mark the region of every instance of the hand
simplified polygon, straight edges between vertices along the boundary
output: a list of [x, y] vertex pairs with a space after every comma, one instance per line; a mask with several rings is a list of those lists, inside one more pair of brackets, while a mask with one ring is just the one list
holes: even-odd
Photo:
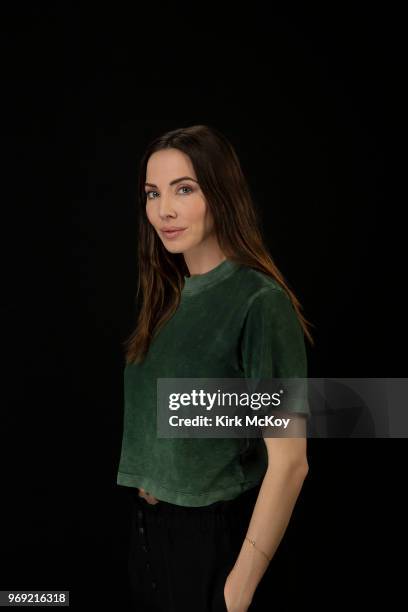
[[249, 599], [243, 597], [240, 591], [240, 585], [236, 583], [235, 576], [232, 569], [228, 575], [224, 587], [224, 598], [228, 612], [247, 612], [252, 600], [247, 600]]
[[139, 488], [139, 494], [138, 492], [139, 497], [143, 497], [149, 504], [156, 504], [160, 501], [148, 492], [143, 489], [144, 488]]

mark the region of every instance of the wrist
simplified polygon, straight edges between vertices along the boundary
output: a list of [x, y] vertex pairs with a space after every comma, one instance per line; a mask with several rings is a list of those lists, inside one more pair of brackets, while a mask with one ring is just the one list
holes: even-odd
[[[236, 568], [235, 564], [228, 577], [228, 581], [230, 584], [230, 597], [233, 597], [229, 603], [234, 605], [234, 609], [237, 608], [246, 610], [252, 602], [253, 595], [255, 589], [252, 590], [249, 586], [244, 585], [241, 579], [239, 572]], [[225, 589], [224, 591], [224, 598], [225, 596]]]
[[243, 545], [236, 561], [231, 571], [231, 578], [234, 583], [234, 588], [240, 597], [240, 601], [250, 603], [254, 595], [256, 589], [262, 577], [268, 566], [268, 562], [262, 554], [257, 550], [245, 539]]

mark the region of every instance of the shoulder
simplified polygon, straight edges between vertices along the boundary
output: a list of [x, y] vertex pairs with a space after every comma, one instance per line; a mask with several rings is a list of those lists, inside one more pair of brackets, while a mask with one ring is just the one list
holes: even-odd
[[245, 287], [246, 299], [248, 308], [255, 307], [265, 307], [282, 304], [291, 304], [291, 300], [287, 292], [276, 279], [256, 269], [245, 266], [241, 266], [240, 271], [240, 284]]
[[259, 334], [259, 329], [266, 336], [273, 334], [292, 334], [296, 336], [301, 332], [301, 326], [299, 318], [291, 298], [285, 288], [274, 278], [259, 271], [251, 268], [247, 268], [241, 272], [242, 276], [241, 280], [247, 287], [245, 303], [243, 314], [243, 327], [247, 330], [253, 330], [254, 334]]

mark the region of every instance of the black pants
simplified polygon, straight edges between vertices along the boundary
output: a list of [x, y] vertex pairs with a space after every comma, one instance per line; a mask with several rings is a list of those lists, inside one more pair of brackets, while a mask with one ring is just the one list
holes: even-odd
[[[128, 563], [129, 578], [135, 612], [223, 612], [227, 611], [223, 592], [226, 579], [236, 560], [245, 537], [261, 484], [230, 501], [220, 501], [204, 507], [184, 507], [161, 501], [152, 505], [138, 495], [137, 489], [131, 492], [132, 506], [131, 536]], [[255, 595], [248, 610], [263, 610], [256, 605]]]

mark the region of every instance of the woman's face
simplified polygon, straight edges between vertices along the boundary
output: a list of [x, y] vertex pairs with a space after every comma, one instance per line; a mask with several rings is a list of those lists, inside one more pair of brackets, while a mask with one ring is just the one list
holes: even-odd
[[[145, 188], [146, 196], [146, 211], [147, 217], [162, 241], [166, 249], [172, 253], [184, 253], [198, 246], [202, 246], [213, 233], [213, 220], [199, 185], [189, 157], [177, 149], [172, 148], [155, 152], [150, 157], [147, 164]], [[184, 229], [174, 234], [166, 234], [163, 230], [173, 227]]]

